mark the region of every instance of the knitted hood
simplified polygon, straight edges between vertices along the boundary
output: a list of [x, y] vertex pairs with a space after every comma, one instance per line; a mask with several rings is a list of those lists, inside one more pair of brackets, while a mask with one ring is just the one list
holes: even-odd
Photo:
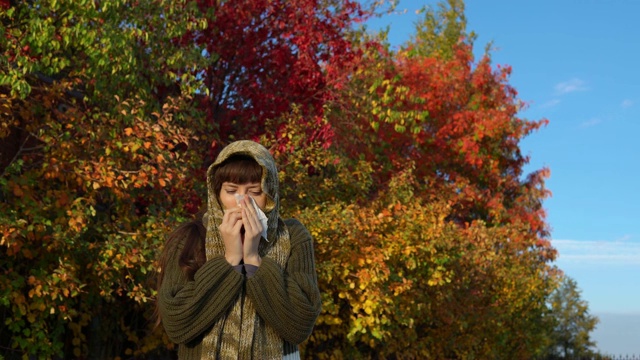
[[215, 172], [222, 163], [233, 155], [244, 155], [252, 157], [263, 169], [261, 182], [262, 190], [267, 196], [267, 204], [263, 210], [268, 218], [268, 234], [267, 238], [275, 238], [276, 234], [279, 215], [279, 183], [277, 166], [273, 157], [265, 147], [253, 141], [245, 140], [241, 140], [232, 143], [225, 147], [218, 156], [215, 161], [209, 168], [207, 172], [208, 200], [208, 206], [207, 210], [208, 220], [214, 218], [217, 225], [221, 223], [224, 212], [223, 208], [213, 187], [213, 179]]

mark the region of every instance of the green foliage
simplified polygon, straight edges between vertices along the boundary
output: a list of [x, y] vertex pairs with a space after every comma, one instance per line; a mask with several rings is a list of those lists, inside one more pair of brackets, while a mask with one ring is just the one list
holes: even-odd
[[0, 20], [6, 35], [0, 39], [0, 46], [4, 52], [0, 66], [0, 86], [8, 86], [12, 96], [26, 97], [34, 84], [33, 77], [60, 79], [68, 79], [82, 90], [82, 96], [86, 96], [95, 101], [104, 100], [106, 105], [113, 104], [114, 94], [126, 99], [135, 95], [146, 98], [161, 85], [167, 86], [175, 82], [176, 76], [181, 79], [180, 85], [189, 91], [198, 86], [190, 70], [196, 65], [201, 49], [194, 47], [182, 47], [175, 39], [192, 30], [207, 26], [203, 19], [199, 19], [193, 2], [181, 1], [132, 1], [122, 0], [101, 2], [79, 1], [36, 0], [17, 3], [0, 14]]
[[551, 295], [548, 301], [550, 309], [549, 316], [553, 319], [552, 330], [550, 337], [550, 343], [545, 354], [545, 359], [562, 359], [593, 358], [598, 355], [594, 348], [596, 344], [590, 337], [590, 333], [594, 330], [599, 320], [596, 316], [590, 315], [588, 309], [588, 304], [581, 298], [580, 293], [581, 293], [575, 280], [567, 276], [563, 276], [559, 285]]
[[464, 12], [464, 0], [448, 0], [440, 2], [435, 6], [439, 9], [435, 10], [427, 6], [423, 7], [420, 12], [424, 14], [424, 20], [416, 25], [416, 33], [410, 47], [411, 53], [416, 56], [429, 57], [435, 57], [452, 58], [455, 48], [461, 43], [472, 44], [477, 36], [472, 32], [468, 33], [466, 29], [467, 22]]
[[200, 50], [193, 48], [177, 51], [176, 37], [205, 23], [197, 21], [197, 10], [184, 2], [153, 1], [131, 2], [51, 1], [18, 2], [1, 13], [0, 20], [7, 35], [1, 39], [0, 88], [2, 155], [0, 185], [0, 248], [4, 254], [1, 261], [0, 345], [9, 350], [7, 357], [28, 356], [39, 358], [141, 356], [167, 343], [161, 332], [152, 329], [149, 318], [154, 291], [148, 282], [156, 268], [157, 252], [162, 246], [165, 233], [184, 215], [185, 206], [192, 202], [194, 192], [203, 187], [188, 176], [201, 166], [202, 157], [191, 147], [203, 141], [194, 131], [206, 132], [209, 126], [198, 120], [192, 99], [187, 95], [199, 88], [188, 66], [196, 66]]

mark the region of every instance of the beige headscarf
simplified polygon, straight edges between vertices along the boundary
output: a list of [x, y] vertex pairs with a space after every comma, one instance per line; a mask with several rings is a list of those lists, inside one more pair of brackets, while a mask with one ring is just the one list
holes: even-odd
[[[224, 148], [215, 161], [209, 168], [207, 174], [208, 198], [208, 207], [206, 215], [207, 232], [206, 237], [206, 258], [210, 259], [225, 253], [224, 243], [218, 229], [223, 217], [223, 209], [213, 187], [213, 177], [219, 165], [231, 156], [239, 154], [251, 156], [263, 169], [261, 185], [268, 198], [267, 205], [264, 211], [268, 219], [268, 243], [263, 239], [259, 245], [259, 253], [261, 257], [268, 257], [274, 260], [284, 269], [290, 250], [290, 240], [288, 231], [279, 216], [278, 172], [274, 159], [266, 148], [254, 141], [242, 140], [230, 144]], [[206, 335], [202, 343], [202, 359], [277, 359], [283, 357], [283, 339], [257, 315], [254, 305], [250, 299], [246, 297], [243, 290], [234, 303], [230, 311], [215, 324], [210, 333]]]

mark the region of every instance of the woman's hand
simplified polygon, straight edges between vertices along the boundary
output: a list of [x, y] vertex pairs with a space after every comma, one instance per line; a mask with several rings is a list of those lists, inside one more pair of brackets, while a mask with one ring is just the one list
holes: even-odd
[[244, 225], [245, 232], [244, 234], [243, 255], [244, 263], [252, 265], [259, 266], [261, 262], [258, 250], [262, 232], [264, 229], [262, 224], [259, 220], [254, 205], [254, 201], [249, 196], [245, 196], [240, 202], [240, 206], [242, 210], [242, 221]]
[[239, 208], [232, 209], [229, 209], [225, 211], [221, 225], [218, 227], [225, 246], [225, 259], [233, 266], [240, 264], [243, 258], [243, 247], [241, 230], [243, 226], [242, 215], [243, 217], [243, 210]]

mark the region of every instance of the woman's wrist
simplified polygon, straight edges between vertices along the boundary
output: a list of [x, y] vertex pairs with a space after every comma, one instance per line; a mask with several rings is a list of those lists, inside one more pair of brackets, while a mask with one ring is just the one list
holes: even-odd
[[245, 258], [243, 260], [245, 264], [253, 265], [256, 266], [260, 266], [261, 262], [261, 257], [257, 254], [253, 255], [251, 255], [245, 256]]
[[242, 257], [238, 256], [232, 256], [234, 255], [228, 256], [230, 255], [225, 255], [225, 258], [227, 261], [231, 266], [235, 266], [240, 264], [242, 260]]

